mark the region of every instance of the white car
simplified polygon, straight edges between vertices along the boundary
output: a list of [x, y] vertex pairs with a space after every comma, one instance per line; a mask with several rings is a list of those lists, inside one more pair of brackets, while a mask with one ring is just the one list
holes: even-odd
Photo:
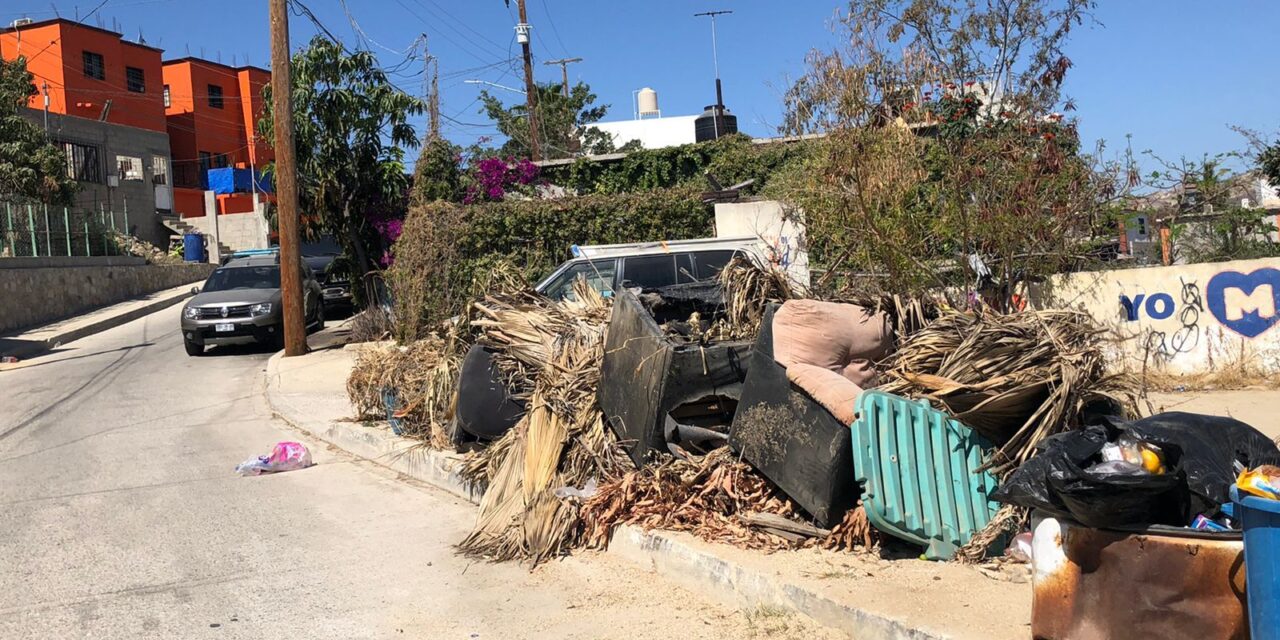
[[762, 266], [769, 263], [759, 251], [757, 237], [722, 238], [572, 247], [574, 258], [564, 263], [535, 287], [536, 291], [554, 300], [563, 299], [571, 290], [573, 282], [583, 275], [593, 287], [607, 296], [620, 289], [638, 288], [650, 289], [709, 280], [716, 277], [721, 269], [735, 256], [743, 256]]

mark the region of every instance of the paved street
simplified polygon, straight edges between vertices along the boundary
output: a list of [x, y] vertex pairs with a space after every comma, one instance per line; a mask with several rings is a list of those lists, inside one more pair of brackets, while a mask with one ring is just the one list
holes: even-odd
[[[0, 381], [0, 638], [353, 638], [376, 637], [471, 638], [605, 638], [826, 637], [826, 633], [773, 613], [740, 613], [709, 603], [605, 554], [584, 554], [536, 569], [471, 561], [452, 552], [474, 518], [473, 508], [439, 491], [407, 482], [374, 465], [323, 449], [269, 416], [262, 397], [262, 372], [269, 353], [247, 348], [219, 348], [203, 359], [186, 357], [177, 333], [177, 306], [3, 370]], [[232, 467], [285, 438], [308, 442], [318, 464], [307, 470], [254, 478], [237, 478]]]

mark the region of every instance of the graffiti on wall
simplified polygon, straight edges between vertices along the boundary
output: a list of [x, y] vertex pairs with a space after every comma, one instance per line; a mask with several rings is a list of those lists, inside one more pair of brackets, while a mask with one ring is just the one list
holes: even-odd
[[1175, 293], [1157, 292], [1149, 294], [1121, 295], [1120, 300], [1126, 322], [1135, 322], [1147, 318], [1153, 320], [1165, 320], [1175, 316], [1182, 326], [1167, 340], [1164, 332], [1152, 331], [1148, 337], [1148, 349], [1170, 356], [1193, 349], [1200, 338], [1199, 320], [1205, 309], [1223, 326], [1247, 338], [1254, 338], [1264, 333], [1280, 321], [1280, 270], [1272, 268], [1261, 268], [1246, 274], [1235, 271], [1222, 271], [1211, 277], [1204, 288], [1203, 295], [1196, 282], [1181, 281], [1181, 290]]

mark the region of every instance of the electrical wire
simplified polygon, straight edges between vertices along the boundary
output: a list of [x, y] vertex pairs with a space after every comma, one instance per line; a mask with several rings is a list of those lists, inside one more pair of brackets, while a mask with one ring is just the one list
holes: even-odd
[[570, 57], [568, 49], [561, 38], [555, 23], [551, 16], [547, 2], [547, 0], [541, 0], [543, 11], [551, 28], [553, 35], [558, 43], [565, 57]]

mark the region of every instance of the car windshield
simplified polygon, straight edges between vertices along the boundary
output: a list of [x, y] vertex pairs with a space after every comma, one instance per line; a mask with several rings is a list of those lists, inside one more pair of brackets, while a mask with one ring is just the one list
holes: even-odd
[[239, 267], [226, 267], [218, 269], [212, 274], [204, 286], [203, 291], [221, 291], [237, 289], [272, 289], [280, 287], [280, 275], [279, 266], [271, 266]]

